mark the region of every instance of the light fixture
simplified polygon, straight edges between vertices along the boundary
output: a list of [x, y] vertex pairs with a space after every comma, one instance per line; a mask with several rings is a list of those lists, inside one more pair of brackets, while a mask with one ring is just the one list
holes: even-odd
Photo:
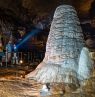
[[22, 58], [19, 62], [21, 65], [23, 62]]

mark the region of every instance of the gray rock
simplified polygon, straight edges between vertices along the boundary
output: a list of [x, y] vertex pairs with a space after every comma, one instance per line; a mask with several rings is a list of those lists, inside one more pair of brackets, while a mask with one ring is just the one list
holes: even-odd
[[73, 7], [69, 5], [62, 5], [58, 7], [55, 12], [51, 26], [46, 46], [46, 51], [45, 56], [43, 60], [33, 72], [27, 75], [27, 78], [35, 77], [38, 82], [47, 83], [57, 82], [57, 83], [61, 82], [68, 83], [72, 83], [76, 85], [78, 84], [77, 72], [78, 68], [78, 62], [80, 53], [84, 45], [83, 34], [82, 35], [82, 30], [79, 24], [80, 24], [79, 20], [77, 16], [77, 13]]

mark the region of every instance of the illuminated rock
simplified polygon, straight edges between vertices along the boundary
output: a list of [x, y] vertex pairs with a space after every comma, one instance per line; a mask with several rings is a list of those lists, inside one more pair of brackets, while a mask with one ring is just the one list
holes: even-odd
[[66, 94], [62, 97], [95, 97], [95, 68], [91, 76], [88, 80], [85, 80], [85, 85], [84, 85], [77, 90], [72, 93], [73, 92], [65, 93]]
[[26, 78], [32, 79], [33, 78], [37, 80], [39, 82], [44, 83], [48, 83], [57, 82], [57, 83], [61, 82], [68, 83], [72, 83], [76, 85], [77, 85], [78, 81], [77, 76], [78, 67], [78, 63], [80, 52], [82, 49], [84, 45], [83, 34], [81, 33], [82, 31], [80, 25], [79, 18], [78, 20], [77, 14], [75, 10], [72, 6], [68, 5], [62, 5], [58, 7], [55, 12], [51, 26], [50, 31], [48, 38], [46, 47], [46, 51], [45, 56], [43, 60], [34, 71], [27, 75]]
[[0, 36], [0, 53], [3, 52], [3, 45], [1, 39], [1, 34]]
[[78, 71], [79, 79], [80, 81], [84, 81], [90, 78], [92, 72], [94, 68], [93, 65], [93, 61], [91, 59], [89, 49], [85, 47], [83, 47], [83, 48], [80, 55], [79, 62], [79, 67]]

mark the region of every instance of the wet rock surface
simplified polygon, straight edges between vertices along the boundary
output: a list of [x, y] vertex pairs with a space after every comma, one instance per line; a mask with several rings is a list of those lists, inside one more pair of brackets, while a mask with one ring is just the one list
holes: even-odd
[[6, 80], [2, 79], [4, 80], [0, 80], [0, 97], [37, 97], [38, 94], [39, 96], [40, 83], [39, 85], [34, 82], [35, 81], [30, 82], [23, 80], [19, 79], [11, 80]]
[[85, 81], [85, 85], [80, 87], [80, 88], [73, 92], [71, 92], [67, 93], [69, 92], [65, 93], [66, 94], [62, 97], [95, 97], [95, 69], [93, 73], [93, 74], [90, 79], [89, 79]]
[[[1, 78], [0, 79], [0, 97], [42, 97], [40, 96], [40, 92], [42, 85], [42, 84], [35, 82], [37, 81], [32, 80], [28, 80], [18, 77], [11, 78], [13, 77], [9, 78], [11, 79]], [[67, 89], [66, 87], [64, 91], [64, 84], [56, 84], [52, 85], [50, 92], [51, 92], [51, 95], [47, 96], [43, 96], [46, 97], [95, 97], [95, 69], [93, 73], [93, 74], [90, 79], [89, 78], [86, 82], [85, 80], [85, 85], [80, 87], [80, 88], [75, 91], [75, 89], [74, 91], [75, 87], [70, 85], [68, 85], [72, 87], [70, 88], [68, 87]]]

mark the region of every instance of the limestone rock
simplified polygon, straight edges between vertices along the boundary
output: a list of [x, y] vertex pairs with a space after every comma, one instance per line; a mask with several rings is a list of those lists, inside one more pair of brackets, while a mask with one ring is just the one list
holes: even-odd
[[79, 64], [78, 74], [79, 76], [79, 80], [82, 81], [86, 79], [89, 79], [94, 68], [90, 55], [90, 52], [88, 48], [84, 47], [83, 48], [80, 55]]
[[62, 5], [58, 7], [57, 7], [54, 15], [50, 30], [47, 42], [46, 49], [45, 58], [43, 60], [34, 71], [27, 75], [26, 78], [30, 78], [29, 79], [33, 78], [37, 80], [38, 82], [45, 83], [55, 83], [53, 82], [62, 83], [60, 82], [69, 83], [73, 83], [77, 85], [78, 85], [77, 73], [78, 67], [78, 63], [80, 52], [82, 49], [84, 45], [84, 43], [82, 31], [81, 29], [79, 20], [77, 16], [77, 13], [73, 7], [69, 5]]
[[79, 88], [77, 91], [73, 92], [66, 93], [63, 97], [95, 97], [95, 74], [94, 76], [95, 72], [95, 68], [92, 75], [88, 80], [85, 81], [85, 85]]

